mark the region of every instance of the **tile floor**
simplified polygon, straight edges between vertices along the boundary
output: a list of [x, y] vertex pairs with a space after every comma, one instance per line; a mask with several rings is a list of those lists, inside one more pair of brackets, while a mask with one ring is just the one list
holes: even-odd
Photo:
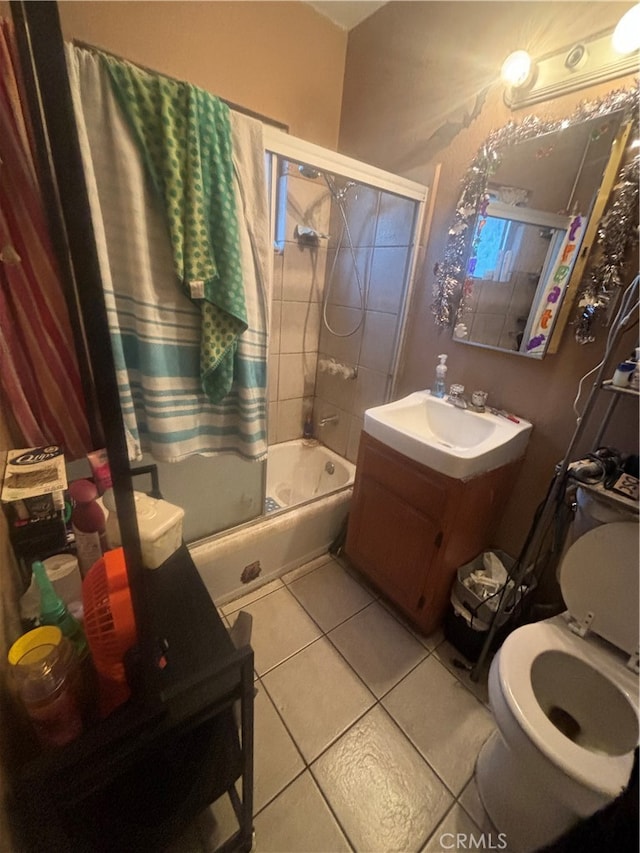
[[[477, 753], [494, 726], [487, 702], [486, 682], [471, 683], [467, 672], [452, 663], [462, 657], [439, 634], [426, 638], [417, 635], [358, 575], [327, 555], [220, 609], [230, 626], [240, 608], [252, 615], [257, 693], [255, 703], [255, 850], [300, 853], [304, 851], [420, 851], [431, 853], [469, 848], [471, 834], [485, 848], [499, 839], [482, 808], [472, 776]], [[172, 849], [172, 853], [210, 853], [238, 826], [226, 796], [200, 817]]]

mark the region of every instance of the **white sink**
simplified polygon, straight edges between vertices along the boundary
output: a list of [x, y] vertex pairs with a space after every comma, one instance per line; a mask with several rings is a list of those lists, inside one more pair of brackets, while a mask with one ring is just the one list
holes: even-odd
[[530, 423], [521, 419], [514, 420], [488, 412], [480, 413], [458, 408], [445, 400], [432, 396], [429, 391], [418, 391], [398, 401], [365, 410], [364, 429], [369, 435], [411, 459], [455, 479], [466, 479], [499, 467], [517, 459], [524, 454], [532, 428]]

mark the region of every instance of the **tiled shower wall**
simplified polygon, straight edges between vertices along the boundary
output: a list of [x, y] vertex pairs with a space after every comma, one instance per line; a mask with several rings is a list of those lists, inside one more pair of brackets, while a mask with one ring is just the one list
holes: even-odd
[[[360, 277], [365, 308], [363, 317], [353, 258], [346, 233], [341, 241], [343, 222], [337, 202], [333, 201], [324, 180], [303, 178], [294, 164], [289, 164], [287, 182], [287, 207], [283, 252], [276, 255], [269, 369], [270, 414], [270, 443], [300, 437], [306, 413], [313, 410], [315, 435], [333, 450], [355, 462], [365, 409], [386, 401], [397, 345], [416, 203], [363, 185], [348, 188], [343, 202]], [[320, 238], [317, 247], [302, 246], [294, 237], [295, 225], [310, 227], [330, 238]], [[358, 370], [356, 379], [349, 379], [316, 368], [331, 359]], [[330, 286], [326, 317], [336, 335], [328, 331], [321, 320], [324, 287]], [[321, 418], [336, 415], [338, 421], [320, 427]]]
[[279, 178], [279, 191], [286, 194], [286, 212], [274, 261], [274, 274], [268, 370], [269, 414], [269, 445], [301, 437], [306, 414], [312, 411], [318, 351], [321, 304], [327, 255], [328, 238], [320, 237], [315, 246], [303, 246], [295, 237], [296, 226], [312, 228], [319, 234], [329, 234], [331, 196], [323, 179], [307, 179], [300, 175], [295, 164], [284, 164], [285, 174]]

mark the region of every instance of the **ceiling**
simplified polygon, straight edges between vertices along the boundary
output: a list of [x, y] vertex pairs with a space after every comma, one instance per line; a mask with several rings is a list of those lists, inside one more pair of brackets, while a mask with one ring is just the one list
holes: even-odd
[[343, 2], [343, 0], [326, 0], [326, 2], [312, 2], [307, 3], [315, 8], [319, 13], [328, 18], [343, 29], [350, 30], [383, 6], [386, 2], [369, 2], [369, 0], [352, 0]]

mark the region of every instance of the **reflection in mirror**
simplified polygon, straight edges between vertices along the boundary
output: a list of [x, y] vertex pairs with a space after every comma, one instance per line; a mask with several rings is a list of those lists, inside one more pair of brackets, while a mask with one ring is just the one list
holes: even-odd
[[450, 231], [444, 262], [438, 265], [433, 309], [437, 325], [453, 327], [454, 340], [537, 358], [544, 357], [573, 273], [581, 273], [590, 246], [584, 238], [599, 194], [610, 191], [603, 179], [622, 128], [634, 112], [638, 91], [620, 90], [602, 100], [581, 105], [577, 113], [565, 119], [545, 122], [533, 115], [493, 132], [478, 152], [463, 181], [463, 190]]
[[472, 285], [465, 297], [461, 318], [454, 331], [455, 338], [475, 343], [523, 353], [533, 337], [529, 334], [532, 327], [531, 316], [554, 262], [557, 257], [568, 227], [567, 217], [556, 217], [560, 223], [555, 227], [548, 225], [536, 225], [490, 214], [476, 226], [478, 246], [473, 272], [469, 272]]

